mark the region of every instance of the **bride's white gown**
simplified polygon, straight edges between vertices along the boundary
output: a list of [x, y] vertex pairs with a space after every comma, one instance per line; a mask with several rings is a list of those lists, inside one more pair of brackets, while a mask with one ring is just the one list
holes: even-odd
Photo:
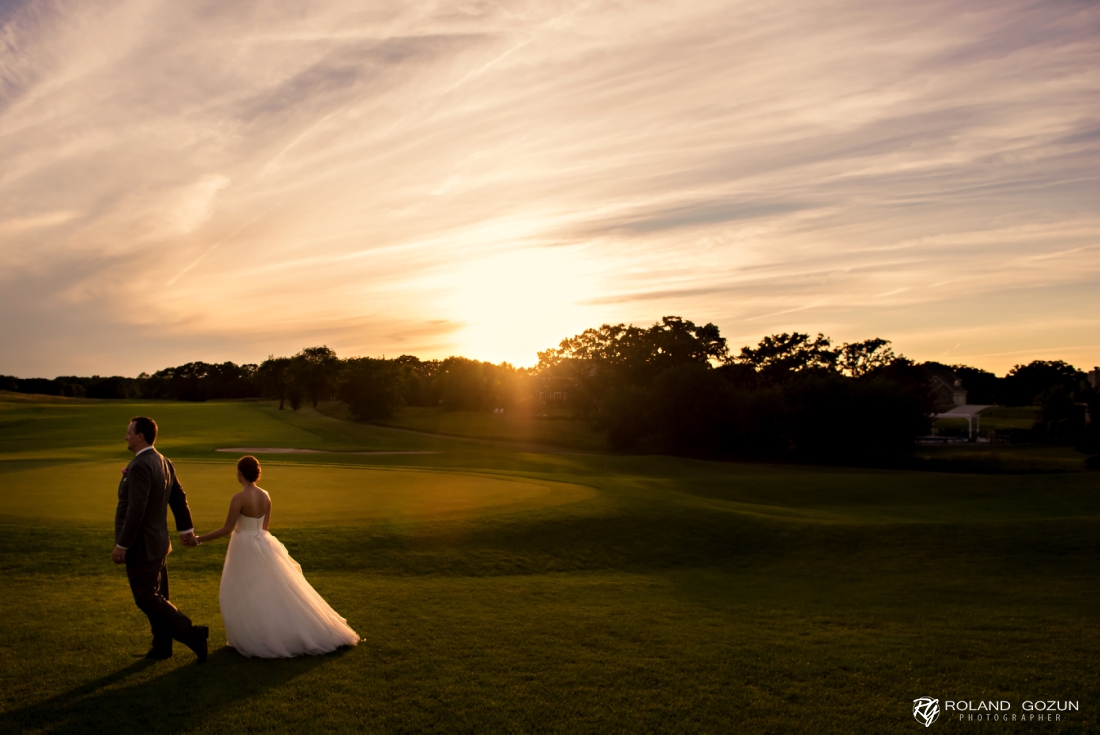
[[221, 580], [219, 600], [229, 645], [247, 657], [282, 658], [305, 654], [324, 654], [342, 646], [355, 646], [359, 637], [312, 587], [303, 576], [300, 565], [291, 558], [282, 543], [263, 529], [263, 518], [253, 518], [242, 514], [229, 542]]

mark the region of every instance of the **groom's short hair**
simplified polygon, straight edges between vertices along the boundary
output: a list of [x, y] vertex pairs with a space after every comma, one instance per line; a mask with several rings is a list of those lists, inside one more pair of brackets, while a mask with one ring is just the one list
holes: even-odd
[[131, 422], [134, 423], [136, 433], [141, 434], [147, 443], [151, 445], [155, 442], [157, 436], [158, 428], [156, 423], [152, 418], [141, 416], [131, 418]]

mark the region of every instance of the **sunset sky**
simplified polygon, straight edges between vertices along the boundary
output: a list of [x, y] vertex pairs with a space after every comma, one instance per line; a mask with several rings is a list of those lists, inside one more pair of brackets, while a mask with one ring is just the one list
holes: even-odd
[[452, 355], [527, 365], [564, 337], [603, 323], [649, 324], [666, 314], [716, 324], [735, 349], [780, 331], [824, 332], [839, 342], [883, 336], [911, 359], [969, 363], [1002, 374], [1017, 362], [1061, 358], [1087, 369], [1100, 362], [1100, 9], [1096, 2], [636, 2], [377, 2], [184, 2], [0, 2], [0, 373], [25, 377], [140, 373], [195, 360], [253, 362], [323, 343], [345, 356]]

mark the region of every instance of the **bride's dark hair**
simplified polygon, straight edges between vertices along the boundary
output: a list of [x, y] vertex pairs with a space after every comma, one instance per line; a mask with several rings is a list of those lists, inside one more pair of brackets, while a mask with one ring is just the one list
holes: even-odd
[[249, 455], [241, 458], [237, 464], [237, 469], [246, 480], [250, 482], [255, 482], [261, 477], [261, 470], [259, 462], [255, 457]]

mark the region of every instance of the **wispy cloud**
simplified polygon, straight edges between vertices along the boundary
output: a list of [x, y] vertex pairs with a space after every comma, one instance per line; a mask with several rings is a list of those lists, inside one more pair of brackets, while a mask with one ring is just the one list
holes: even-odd
[[1080, 337], [1100, 303], [1100, 72], [1100, 11], [1094, 3], [879, 2], [840, 0], [804, 6], [717, 2], [622, 4], [603, 2], [406, 3], [368, 8], [356, 3], [121, 3], [99, 6], [30, 1], [0, 4], [0, 308], [14, 316], [0, 331], [0, 373], [45, 374], [82, 370], [131, 374], [188, 359], [252, 360], [325, 341], [343, 354], [452, 353], [531, 364], [535, 351], [589, 326], [617, 321], [649, 322], [667, 313], [718, 323], [732, 339], [750, 341], [778, 330], [824, 331], [843, 341], [883, 335], [912, 357], [966, 359], [1000, 371], [1029, 354], [1051, 356], [1062, 344], [1081, 363], [1100, 362], [1100, 341]]

